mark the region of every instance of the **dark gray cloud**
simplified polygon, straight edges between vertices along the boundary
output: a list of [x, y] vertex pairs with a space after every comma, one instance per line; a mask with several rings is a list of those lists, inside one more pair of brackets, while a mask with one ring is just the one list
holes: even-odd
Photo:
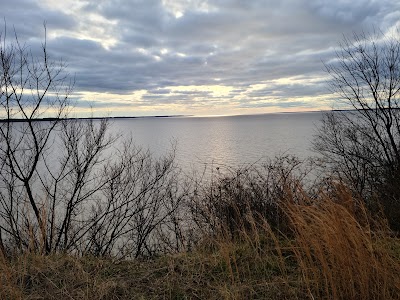
[[326, 88], [325, 80], [320, 82], [313, 82], [312, 84], [296, 83], [284, 84], [274, 83], [268, 84], [268, 87], [259, 89], [248, 93], [245, 95], [249, 98], [264, 98], [268, 96], [274, 99], [290, 99], [306, 97], [323, 96], [321, 95], [329, 94], [329, 92]]
[[14, 28], [21, 40], [28, 40], [40, 38], [43, 38], [44, 34], [43, 25], [45, 21], [48, 27], [54, 30], [58, 29], [73, 30], [76, 23], [73, 17], [69, 16], [61, 11], [50, 8], [43, 8], [40, 1], [24, 0], [15, 0], [11, 1], [7, 0], [0, 0], [0, 5], [1, 9], [0, 16], [5, 20], [10, 34]]
[[[0, 0], [0, 7], [9, 29], [14, 26], [21, 40], [26, 41], [37, 52], [43, 38], [43, 21], [47, 23], [48, 47], [52, 58], [62, 58], [68, 62], [68, 71], [75, 76], [77, 95], [85, 95], [90, 92], [114, 95], [121, 95], [121, 99], [109, 98], [109, 106], [126, 106], [132, 93], [143, 91], [139, 99], [131, 100], [134, 105], [176, 104], [190, 108], [202, 102], [217, 105], [230, 105], [238, 108], [279, 106], [283, 108], [297, 105], [301, 108], [311, 106], [304, 99], [327, 95], [326, 86], [323, 80], [317, 80], [325, 76], [322, 61], [330, 61], [342, 36], [378, 28], [384, 31], [395, 25], [399, 18], [400, 5], [397, 1], [385, 0], [355, 0], [351, 1], [305, 0], [254, 0], [250, 1], [236, 0], [104, 0], [80, 2], [69, 0], [62, 2], [54, 0], [37, 1], [33, 0]], [[207, 86], [229, 86], [229, 91], [224, 94], [212, 93]], [[103, 96], [101, 100], [92, 99], [94, 106], [103, 107], [107, 105]], [[298, 78], [290, 83], [276, 83], [279, 79]], [[84, 96], [78, 106], [85, 107], [88, 103]], [[256, 84], [265, 84], [264, 88], [252, 89]], [[179, 91], [173, 91], [173, 87], [181, 87]], [[192, 88], [184, 90], [185, 85]]]
[[246, 108], [266, 108], [270, 107], [289, 108], [294, 108], [298, 107], [307, 108], [315, 108], [315, 106], [310, 105], [310, 103], [302, 101], [281, 101], [277, 102], [268, 102], [244, 103], [239, 107]]

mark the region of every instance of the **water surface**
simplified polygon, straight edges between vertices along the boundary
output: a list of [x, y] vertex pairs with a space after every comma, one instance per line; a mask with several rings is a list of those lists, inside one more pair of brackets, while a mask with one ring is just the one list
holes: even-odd
[[322, 116], [322, 112], [310, 112], [306, 113], [281, 113], [257, 115], [217, 117], [185, 117], [117, 119], [113, 121], [112, 130], [127, 135], [132, 134], [136, 144], [148, 148], [156, 155], [160, 155], [169, 151], [173, 142], [177, 142], [177, 162], [184, 166], [204, 164], [219, 164], [233, 166], [254, 162], [285, 153], [297, 155], [301, 158], [305, 158], [311, 154], [311, 141], [316, 128]]

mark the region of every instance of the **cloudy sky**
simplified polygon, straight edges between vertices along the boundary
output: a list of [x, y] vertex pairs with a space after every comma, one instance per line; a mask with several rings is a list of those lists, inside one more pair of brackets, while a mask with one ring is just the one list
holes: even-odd
[[332, 107], [332, 95], [327, 91], [326, 76], [322, 62], [327, 62], [334, 57], [335, 48], [344, 35], [378, 28], [384, 32], [392, 30], [400, 25], [400, 1], [395, 0], [123, 0], [0, 0], [1, 14], [6, 20], [8, 28], [14, 26], [20, 40], [33, 47], [40, 44], [44, 37], [43, 22], [47, 23], [47, 46], [52, 59], [61, 58], [68, 63], [68, 72], [77, 79], [73, 96], [76, 115], [82, 116], [91, 111], [97, 116], [122, 116], [185, 114], [202, 115], [248, 114], [281, 111], [297, 111], [325, 109]]

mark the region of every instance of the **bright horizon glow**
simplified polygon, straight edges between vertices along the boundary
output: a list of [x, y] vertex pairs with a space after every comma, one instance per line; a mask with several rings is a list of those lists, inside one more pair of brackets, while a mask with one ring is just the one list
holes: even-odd
[[[234, 97], [230, 97], [230, 93], [236, 88], [233, 86], [213, 85], [201, 86], [192, 85], [186, 86], [168, 86], [162, 89], [152, 91], [144, 90], [135, 91], [129, 94], [81, 92], [78, 95], [80, 102], [84, 102], [88, 103], [87, 107], [74, 107], [72, 111], [74, 115], [83, 117], [95, 114], [101, 116], [143, 116], [166, 115], [222, 116], [243, 115], [288, 112], [301, 112], [327, 110], [333, 108], [330, 104], [332, 95], [323, 95], [312, 98], [306, 97], [297, 97], [293, 99], [287, 99], [287, 101], [294, 100], [309, 104], [297, 107], [283, 107], [279, 105], [282, 100], [278, 97], [274, 96], [274, 91], [269, 97], [258, 97], [255, 102], [248, 95], [267, 88], [271, 85], [278, 84], [293, 85], [301, 83], [305, 85], [312, 84], [301, 78], [282, 78], [274, 81], [251, 85]], [[146, 97], [159, 96], [159, 92], [168, 91], [162, 96], [169, 101], [187, 94], [191, 95], [190, 104], [186, 102], [181, 104], [175, 103], [161, 103], [150, 105], [146, 104]], [[209, 102], [202, 101], [203, 93], [208, 94]], [[248, 107], [237, 107], [235, 103], [245, 103], [249, 105]], [[107, 103], [118, 103], [118, 105], [108, 106]], [[271, 90], [275, 89], [272, 85]], [[93, 105], [89, 104], [93, 101]]]

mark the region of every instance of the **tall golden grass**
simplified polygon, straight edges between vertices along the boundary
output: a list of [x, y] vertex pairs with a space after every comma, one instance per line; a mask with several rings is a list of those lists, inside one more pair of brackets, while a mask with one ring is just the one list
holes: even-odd
[[390, 250], [392, 243], [399, 242], [390, 236], [390, 232], [384, 217], [377, 217], [371, 218], [362, 201], [352, 197], [351, 192], [341, 185], [336, 185], [334, 195], [321, 192], [316, 200], [308, 199], [302, 203], [285, 202], [284, 209], [289, 219], [294, 234], [292, 248], [302, 274], [302, 281], [306, 286], [309, 299], [400, 299], [400, 266], [399, 261]]

